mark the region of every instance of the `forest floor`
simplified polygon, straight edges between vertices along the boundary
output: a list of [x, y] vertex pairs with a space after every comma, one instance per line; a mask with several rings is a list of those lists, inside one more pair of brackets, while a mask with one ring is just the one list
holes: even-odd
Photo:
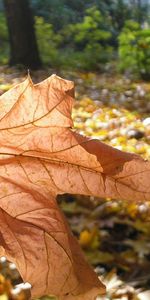
[[[65, 195], [57, 199], [66, 215], [74, 233], [78, 238], [88, 260], [94, 267], [96, 271], [107, 286], [107, 296], [103, 299], [140, 300], [150, 300], [150, 203], [122, 202], [118, 200], [104, 199], [100, 199], [89, 197]], [[129, 80], [128, 78], [106, 74], [83, 73], [69, 72], [64, 71], [57, 74], [67, 79], [74, 81], [76, 87], [75, 98], [76, 98], [72, 114], [75, 128], [81, 133], [95, 138], [124, 151], [133, 152], [143, 156], [146, 159], [150, 159], [150, 83], [146, 82]], [[0, 261], [0, 300], [14, 299], [18, 300], [22, 300], [26, 299], [26, 293], [14, 288], [12, 293], [12, 285], [15, 286], [18, 281], [18, 274], [14, 264], [8, 263], [3, 257]], [[26, 72], [21, 72], [16, 69], [5, 68], [3, 67], [0, 74], [0, 95], [14, 85], [21, 82], [26, 77]], [[52, 70], [41, 70], [32, 74], [33, 82], [39, 82], [52, 74]]]

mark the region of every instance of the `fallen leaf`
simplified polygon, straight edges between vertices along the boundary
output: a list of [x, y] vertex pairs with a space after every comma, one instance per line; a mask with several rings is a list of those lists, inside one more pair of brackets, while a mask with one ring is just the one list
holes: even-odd
[[41, 296], [45, 294], [56, 295], [59, 299], [71, 300], [75, 299], [80, 300], [95, 300], [96, 296], [105, 293], [105, 288], [91, 267], [87, 264], [76, 240], [73, 236], [55, 200], [57, 195], [67, 193], [89, 195], [129, 200], [145, 201], [150, 199], [150, 187], [149, 183], [150, 163], [135, 155], [119, 151], [96, 140], [92, 140], [80, 135], [72, 130], [72, 120], [70, 116], [73, 102], [73, 83], [54, 75], [39, 84], [34, 85], [29, 77], [23, 82], [2, 95], [0, 101], [0, 209], [1, 230], [0, 235], [0, 255], [5, 256], [15, 263], [24, 281], [28, 281], [32, 286], [32, 296]]
[[146, 291], [139, 293], [138, 298], [138, 300], [149, 300], [150, 298], [150, 290]]

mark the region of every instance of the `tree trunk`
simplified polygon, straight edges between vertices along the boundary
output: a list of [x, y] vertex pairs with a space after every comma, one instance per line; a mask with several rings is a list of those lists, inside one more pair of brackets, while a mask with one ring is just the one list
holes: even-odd
[[5, 9], [8, 27], [10, 43], [10, 65], [23, 65], [29, 68], [33, 69], [37, 69], [41, 66], [41, 62], [38, 51], [35, 34], [34, 27], [34, 21], [29, 4], [29, 0], [3, 0]]

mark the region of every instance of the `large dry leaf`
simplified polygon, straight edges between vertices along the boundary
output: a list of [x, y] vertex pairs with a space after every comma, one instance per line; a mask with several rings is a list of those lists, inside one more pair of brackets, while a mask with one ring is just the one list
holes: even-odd
[[16, 263], [18, 269], [24, 281], [32, 283], [32, 296], [40, 296], [46, 294], [56, 294], [59, 299], [74, 300], [94, 300], [98, 294], [105, 294], [105, 288], [91, 268], [86, 262], [76, 240], [72, 235], [64, 218], [58, 207], [55, 199], [58, 194], [68, 193], [110, 197], [119, 199], [143, 201], [150, 199], [150, 186], [149, 182], [150, 170], [150, 163], [132, 154], [122, 152], [106, 145], [96, 140], [91, 140], [78, 134], [71, 130], [72, 124], [71, 113], [73, 98], [73, 84], [54, 75], [41, 83], [34, 86], [29, 76], [25, 81], [1, 96], [0, 101], [0, 218], [1, 222], [0, 235], [0, 255], [4, 255], [10, 260]]

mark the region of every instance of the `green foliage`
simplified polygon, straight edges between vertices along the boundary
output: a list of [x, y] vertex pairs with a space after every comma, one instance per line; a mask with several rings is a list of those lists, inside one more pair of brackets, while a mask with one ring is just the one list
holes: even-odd
[[108, 59], [111, 55], [113, 49], [107, 44], [111, 36], [110, 32], [105, 30], [103, 17], [98, 9], [94, 6], [86, 10], [86, 14], [82, 22], [75, 24], [70, 24], [58, 32], [54, 32], [53, 26], [47, 22], [41, 17], [35, 17], [35, 25], [38, 45], [43, 62], [52, 66], [55, 67], [71, 68], [88, 70], [95, 69], [100, 69], [102, 64], [108, 61]]
[[59, 45], [61, 40], [61, 36], [59, 34], [55, 34], [53, 28], [52, 24], [46, 23], [42, 17], [36, 17], [35, 20], [35, 25], [37, 40], [38, 46], [42, 60], [45, 64], [55, 66], [55, 67], [59, 64], [59, 60], [58, 45]]
[[3, 64], [7, 63], [8, 61], [9, 48], [8, 43], [8, 32], [5, 18], [3, 14], [1, 12], [0, 17], [0, 63]]
[[149, 79], [150, 77], [150, 29], [141, 29], [138, 23], [132, 21], [128, 21], [125, 26], [119, 37], [119, 60], [120, 58], [119, 69], [123, 72], [128, 71], [142, 77], [144, 79]]
[[119, 66], [120, 71], [122, 71], [123, 72], [128, 70], [129, 71], [136, 72], [138, 71], [137, 66], [137, 50], [136, 43], [137, 33], [139, 30], [140, 29], [138, 23], [136, 23], [132, 21], [128, 21], [125, 26], [120, 35], [119, 36], [119, 57], [120, 61]]
[[[149, 39], [150, 33], [150, 29], [140, 29], [141, 25], [145, 24], [149, 24], [149, 19], [150, 3], [146, 0], [141, 1], [113, 0], [85, 0], [32, 0], [30, 1], [35, 17], [35, 24], [38, 46], [40, 51], [40, 55], [44, 63], [53, 67], [81, 69], [86, 70], [104, 70], [107, 63], [111, 64], [115, 53], [115, 60], [119, 45], [119, 69], [123, 72], [128, 71], [144, 78], [150, 78], [150, 44]], [[0, 63], [7, 63], [9, 58], [9, 50], [7, 26], [4, 16], [4, 8], [0, 1]]]
[[85, 14], [86, 10], [94, 5], [97, 6], [98, 10], [101, 11], [105, 19], [109, 19], [113, 28], [112, 29], [115, 35], [117, 34], [124, 25], [125, 20], [133, 19], [141, 24], [146, 21], [149, 17], [149, 0], [145, 0], [141, 1], [137, 0], [132, 1], [122, 0], [100, 0], [102, 1], [96, 0], [52, 0], [31, 0], [31, 4], [34, 11], [35, 15], [44, 17], [45, 20], [53, 25], [55, 30], [59, 30], [63, 27], [68, 24], [81, 22]]
[[111, 36], [110, 32], [107, 31], [103, 29], [103, 23], [104, 21], [100, 11], [94, 6], [86, 10], [86, 14], [83, 20], [83, 22], [72, 25], [70, 25], [70, 29], [71, 31], [74, 35], [74, 39], [75, 43], [79, 44], [84, 45], [101, 42], [107, 41]]
[[58, 31], [68, 24], [79, 22], [84, 15], [86, 8], [92, 5], [91, 0], [83, 1], [85, 0], [32, 0], [31, 3], [33, 10], [35, 15], [43, 17], [45, 21], [50, 23], [53, 24], [54, 30]]
[[100, 69], [102, 64], [106, 63], [111, 56], [112, 52], [112, 48], [109, 45], [109, 41], [111, 37], [111, 33], [107, 31], [104, 27], [104, 20], [100, 12], [95, 5], [94, 6], [86, 10], [86, 14], [82, 22], [74, 24], [70, 24], [68, 27], [63, 30], [64, 40], [68, 46], [73, 48], [72, 53], [72, 60], [77, 60], [76, 66], [86, 70], [96, 69]]

